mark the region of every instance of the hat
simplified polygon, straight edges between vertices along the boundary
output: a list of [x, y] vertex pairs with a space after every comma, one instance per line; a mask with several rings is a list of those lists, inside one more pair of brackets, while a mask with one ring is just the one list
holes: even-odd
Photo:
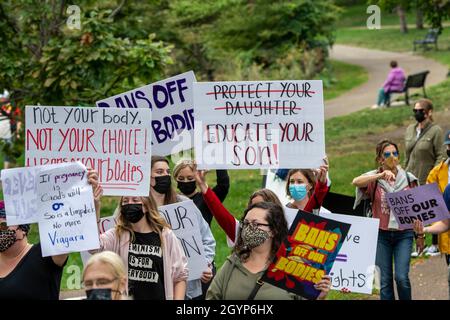
[[447, 132], [445, 136], [444, 145], [449, 145], [450, 143], [450, 130], [448, 131]]

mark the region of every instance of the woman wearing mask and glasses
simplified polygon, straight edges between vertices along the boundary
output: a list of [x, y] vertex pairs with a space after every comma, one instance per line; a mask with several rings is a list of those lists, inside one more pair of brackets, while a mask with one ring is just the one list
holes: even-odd
[[393, 213], [392, 213], [387, 204], [386, 193], [396, 192], [408, 189], [418, 185], [417, 178], [412, 174], [402, 169], [399, 163], [399, 151], [397, 145], [393, 142], [389, 140], [381, 140], [376, 147], [376, 161], [378, 169], [367, 172], [355, 178], [352, 183], [356, 188], [355, 208], [361, 200], [369, 198], [371, 200], [373, 217], [380, 220], [376, 257], [376, 266], [380, 269], [381, 281], [380, 299], [385, 300], [395, 300], [393, 279], [394, 281], [393, 262], [395, 270], [395, 279], [397, 287], [398, 296], [400, 300], [411, 300], [411, 286], [409, 278], [410, 255], [414, 237], [414, 232], [412, 229], [400, 230]]
[[[151, 163], [151, 189], [150, 187], [151, 196], [155, 199], [157, 207], [187, 200], [190, 200], [186, 196], [178, 195], [172, 185], [170, 171], [169, 162], [165, 157], [159, 156], [152, 156]], [[216, 243], [212, 233], [208, 224], [200, 213], [197, 217], [205, 253], [205, 257], [208, 263], [208, 267], [202, 273], [201, 279], [191, 280], [187, 282], [186, 297], [188, 299], [201, 299], [202, 295], [202, 283], [206, 283], [210, 281], [213, 275], [212, 270], [212, 264], [214, 260]]]
[[[227, 259], [213, 280], [207, 293], [207, 300], [301, 300], [301, 297], [267, 283], [260, 282], [259, 280], [265, 272], [288, 233], [287, 224], [282, 207], [274, 203], [266, 202], [258, 202], [247, 208], [241, 221], [236, 244], [231, 255]], [[331, 283], [329, 276], [325, 276], [314, 286], [322, 292], [317, 299], [324, 299], [328, 293]]]

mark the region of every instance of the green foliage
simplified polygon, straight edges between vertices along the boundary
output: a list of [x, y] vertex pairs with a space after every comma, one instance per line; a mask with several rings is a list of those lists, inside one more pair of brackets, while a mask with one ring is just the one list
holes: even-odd
[[450, 0], [418, 0], [418, 5], [420, 9], [424, 12], [425, 20], [430, 24], [432, 28], [435, 28], [439, 30], [439, 34], [442, 32], [443, 28], [442, 22], [446, 19], [450, 18]]

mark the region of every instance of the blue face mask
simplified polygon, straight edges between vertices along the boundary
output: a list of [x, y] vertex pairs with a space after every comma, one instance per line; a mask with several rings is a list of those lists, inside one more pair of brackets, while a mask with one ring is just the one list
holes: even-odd
[[289, 187], [289, 191], [291, 195], [292, 198], [296, 201], [300, 201], [302, 200], [306, 197], [307, 193], [306, 185], [304, 184], [290, 184]]

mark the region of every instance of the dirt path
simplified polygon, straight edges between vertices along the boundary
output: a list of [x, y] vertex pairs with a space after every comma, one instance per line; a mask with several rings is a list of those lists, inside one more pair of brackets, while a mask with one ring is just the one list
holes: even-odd
[[413, 300], [449, 300], [448, 277], [448, 271], [444, 256], [436, 256], [425, 260], [421, 260], [411, 266], [410, 273], [410, 278], [412, 290], [412, 296]]
[[363, 109], [376, 103], [377, 92], [382, 85], [389, 71], [389, 62], [392, 60], [398, 60], [399, 66], [404, 69], [407, 74], [415, 73], [426, 70], [430, 71], [426, 81], [426, 86], [430, 86], [445, 80], [448, 72], [448, 67], [433, 60], [409, 53], [390, 52], [356, 47], [344, 45], [335, 45], [330, 53], [331, 59], [362, 66], [368, 71], [369, 80], [361, 86], [355, 88], [336, 98], [325, 102], [325, 118], [327, 119], [336, 116], [343, 115]]

